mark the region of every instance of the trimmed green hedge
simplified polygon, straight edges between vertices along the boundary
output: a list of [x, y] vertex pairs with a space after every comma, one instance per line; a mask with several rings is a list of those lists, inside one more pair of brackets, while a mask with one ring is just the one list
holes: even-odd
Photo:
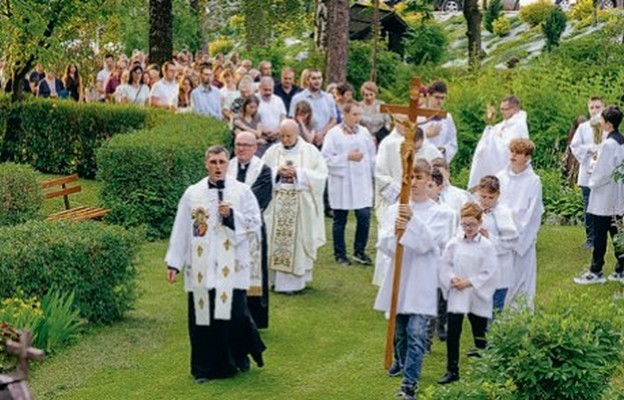
[[133, 262], [141, 240], [140, 231], [129, 231], [121, 227], [94, 222], [55, 222], [31, 221], [21, 225], [0, 228], [0, 298], [12, 297], [22, 290], [26, 293], [41, 298], [54, 286], [62, 293], [75, 292], [75, 305], [79, 308], [81, 316], [94, 323], [110, 323], [120, 319], [133, 305], [136, 292], [136, 270]]
[[205, 150], [211, 145], [229, 143], [230, 133], [225, 124], [212, 119], [191, 115], [164, 115], [159, 118], [155, 128], [131, 134], [115, 136], [97, 152], [98, 178], [102, 183], [100, 197], [103, 206], [112, 210], [106, 220], [129, 227], [146, 224], [149, 238], [163, 238], [168, 236], [171, 230], [177, 204], [186, 187], [206, 176], [204, 161]]
[[0, 133], [0, 154], [0, 160], [31, 164], [42, 172], [61, 174], [77, 173], [84, 178], [94, 178], [96, 173], [95, 152], [102, 144], [116, 134], [144, 128], [150, 125], [152, 111], [132, 106], [111, 106], [100, 103], [77, 103], [64, 100], [33, 99], [8, 105], [0, 101]]
[[39, 218], [43, 200], [43, 194], [38, 183], [36, 172], [29, 166], [10, 163], [0, 164], [0, 226], [11, 225], [22, 223], [28, 220]]

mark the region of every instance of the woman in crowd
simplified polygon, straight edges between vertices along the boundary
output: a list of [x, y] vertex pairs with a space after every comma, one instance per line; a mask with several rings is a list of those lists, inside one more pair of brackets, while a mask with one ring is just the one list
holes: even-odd
[[233, 138], [240, 132], [245, 131], [255, 134], [258, 139], [258, 150], [255, 154], [260, 158], [266, 149], [261, 149], [262, 145], [266, 144], [266, 142], [262, 137], [262, 132], [261, 119], [258, 113], [259, 100], [256, 96], [250, 95], [245, 100], [242, 105], [240, 114], [235, 117], [233, 123], [234, 126], [233, 131]]
[[234, 100], [231, 106], [231, 112], [234, 114], [240, 114], [243, 104], [247, 98], [253, 95], [255, 91], [255, 87], [253, 81], [250, 76], [246, 75], [239, 84], [239, 91], [240, 97]]
[[[128, 84], [121, 97], [121, 102], [141, 106], [146, 106], [149, 98], [150, 89], [149, 88], [145, 81], [146, 74], [143, 70], [140, 65], [135, 65], [130, 71], [130, 76]], [[149, 74], [147, 74], [147, 79], [149, 79]]]
[[378, 145], [389, 133], [388, 128], [390, 125], [390, 118], [388, 114], [380, 112], [380, 107], [384, 102], [377, 99], [378, 93], [378, 87], [374, 82], [368, 81], [363, 84], [360, 91], [363, 100], [360, 103], [362, 109], [360, 124], [367, 128], [376, 140]]
[[234, 80], [234, 76], [231, 69], [225, 69], [222, 73], [220, 78], [224, 85], [220, 90], [221, 94], [223, 115], [226, 120], [231, 120], [232, 116], [231, 107], [234, 100], [241, 96], [236, 87]]
[[120, 103], [122, 102], [122, 98], [127, 90], [129, 85], [128, 84], [130, 77], [129, 78], [130, 73], [128, 70], [124, 70], [121, 74], [120, 79], [120, 84], [117, 86], [115, 91], [112, 97], [115, 103]]
[[76, 64], [70, 63], [67, 67], [65, 75], [63, 79], [66, 91], [68, 92], [68, 97], [76, 101], [82, 101], [82, 83], [78, 69]]
[[178, 106], [178, 112], [183, 113], [189, 111], [191, 106], [190, 97], [191, 92], [193, 89], [193, 84], [189, 76], [183, 76], [180, 81], [179, 85]]
[[314, 138], [315, 134], [312, 122], [312, 109], [310, 103], [304, 100], [300, 100], [296, 105], [294, 118], [298, 124], [299, 128], [299, 135], [307, 142], [311, 144]]

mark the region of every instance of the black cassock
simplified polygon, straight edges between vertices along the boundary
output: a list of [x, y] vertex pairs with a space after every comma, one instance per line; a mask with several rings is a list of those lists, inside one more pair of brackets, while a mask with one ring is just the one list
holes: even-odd
[[[267, 241], [266, 226], [262, 217], [261, 250], [262, 258], [261, 262], [262, 276], [262, 297], [248, 297], [247, 302], [249, 310], [256, 324], [258, 329], [268, 328], [269, 322], [269, 298], [267, 246]], [[273, 187], [272, 180], [272, 175], [270, 167], [263, 165], [260, 173], [251, 188], [258, 202], [261, 214], [265, 211], [272, 198], [272, 191]], [[248, 168], [238, 164], [237, 180], [244, 183]]]

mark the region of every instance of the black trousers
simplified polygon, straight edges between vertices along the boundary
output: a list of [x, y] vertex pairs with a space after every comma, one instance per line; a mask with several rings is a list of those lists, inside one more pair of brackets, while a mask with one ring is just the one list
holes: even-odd
[[[464, 314], [449, 313], [448, 314], [447, 355], [447, 371], [458, 373], [459, 371], [459, 361], [460, 341], [464, 316]], [[487, 346], [486, 334], [488, 319], [469, 313], [468, 318], [470, 322], [472, 330], [475, 347], [479, 349], [483, 349]]]
[[[616, 224], [615, 226], [616, 219], [621, 219], [621, 216], [604, 216], [592, 215], [591, 217], [593, 222], [594, 234], [592, 261], [590, 269], [592, 273], [601, 273], [604, 265], [604, 257], [606, 253], [607, 245], [607, 237], [610, 233], [612, 241], [618, 230]], [[616, 250], [615, 255], [617, 262], [615, 271], [619, 273], [624, 272], [624, 254]]]
[[251, 355], [258, 365], [262, 366], [262, 353], [266, 348], [260, 336], [246, 304], [246, 290], [234, 290], [233, 294], [231, 316], [231, 320], [214, 320], [215, 289], [208, 291], [210, 302], [210, 326], [199, 326], [195, 324], [195, 312], [192, 292], [188, 294], [188, 321], [191, 349], [191, 374], [196, 378], [225, 378], [235, 375], [239, 370], [244, 371], [249, 368], [249, 362], [248, 355]]

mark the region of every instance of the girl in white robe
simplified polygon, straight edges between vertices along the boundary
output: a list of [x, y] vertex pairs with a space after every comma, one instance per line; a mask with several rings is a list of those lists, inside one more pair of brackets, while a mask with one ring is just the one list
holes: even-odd
[[439, 272], [440, 284], [442, 291], [448, 302], [447, 366], [447, 372], [437, 383], [446, 384], [459, 380], [459, 360], [460, 340], [464, 315], [468, 315], [472, 330], [475, 346], [479, 349], [484, 349], [487, 343], [485, 337], [488, 321], [492, 316], [492, 297], [496, 288], [496, 252], [493, 244], [479, 233], [482, 221], [483, 211], [475, 202], [468, 202], [462, 207], [460, 215], [461, 219], [460, 225], [464, 234], [451, 239], [447, 245], [442, 257], [442, 264]]

